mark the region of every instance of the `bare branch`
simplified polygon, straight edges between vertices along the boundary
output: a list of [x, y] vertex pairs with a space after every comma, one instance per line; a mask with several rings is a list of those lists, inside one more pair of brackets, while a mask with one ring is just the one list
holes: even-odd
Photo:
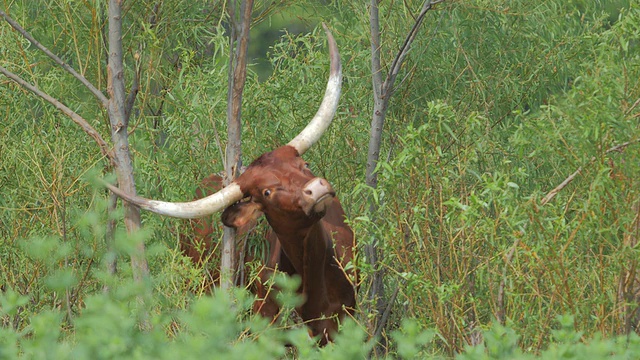
[[53, 105], [70, 118], [83, 129], [83, 131], [93, 138], [98, 145], [102, 154], [108, 158], [113, 165], [114, 163], [114, 156], [109, 145], [104, 140], [98, 132], [81, 116], [56, 99], [45, 93], [21, 78], [17, 75], [0, 66], [0, 72], [21, 86]]
[[125, 125], [128, 127], [129, 122], [131, 114], [135, 101], [137, 95], [139, 91], [140, 80], [141, 70], [141, 63], [139, 60], [140, 56], [139, 53], [135, 53], [134, 57], [136, 62], [136, 66], [133, 83], [125, 101], [125, 115], [124, 117], [125, 121]]
[[241, 162], [241, 115], [242, 99], [246, 78], [247, 56], [251, 18], [254, 4], [254, 0], [243, 0], [241, 4], [240, 19], [236, 19], [235, 4], [228, 6], [230, 25], [231, 30], [230, 39], [230, 58], [227, 111], [228, 137], [226, 160], [226, 166], [227, 176], [225, 183], [232, 181], [239, 173]]
[[[540, 204], [544, 205], [550, 201], [563, 189], [577, 177], [583, 170], [583, 166], [580, 166], [577, 170], [566, 178], [562, 183], [557, 186], [552, 190], [541, 200]], [[625, 148], [632, 144], [640, 141], [640, 138], [635, 140], [629, 141], [615, 146], [607, 150], [606, 150], [605, 154], [608, 154], [612, 152], [619, 152], [624, 151]], [[596, 161], [596, 157], [595, 156], [590, 159], [587, 165], [589, 165]]]
[[640, 99], [639, 97], [629, 109], [625, 111], [625, 115], [627, 115], [631, 113], [639, 104], [640, 106]]
[[105, 109], [108, 105], [108, 100], [105, 95], [92, 84], [83, 76], [75, 71], [74, 69], [36, 40], [23, 28], [14, 20], [3, 11], [0, 9], [0, 14], [12, 27], [55, 62], [77, 79], [99, 100]]
[[372, 58], [372, 76], [374, 99], [374, 109], [372, 119], [368, 156], [366, 170], [366, 184], [373, 188], [377, 188], [377, 176], [375, 171], [378, 161], [383, 127], [387, 109], [390, 99], [394, 91], [394, 84], [397, 76], [428, 11], [432, 9], [434, 5], [442, 2], [445, 0], [425, 1], [423, 4], [420, 13], [416, 16], [416, 20], [399, 51], [393, 61], [386, 79], [382, 83], [382, 73], [380, 57], [380, 49], [381, 43], [380, 38], [379, 17], [378, 0], [371, 0], [370, 15], [371, 44]]
[[383, 82], [382, 79], [382, 72], [380, 56], [380, 49], [381, 43], [380, 38], [379, 15], [379, 9], [377, 4], [378, 0], [371, 0], [370, 19], [371, 45], [372, 76], [374, 96], [375, 101], [379, 100]]
[[390, 98], [394, 90], [393, 86], [396, 78], [405, 59], [417, 34], [428, 11], [432, 9], [434, 5], [442, 2], [445, 0], [436, 0], [434, 1], [425, 1], [420, 12], [416, 18], [415, 22], [411, 30], [407, 36], [391, 65], [389, 73], [384, 83], [381, 93], [386, 98]]
[[[541, 201], [539, 204], [544, 205], [550, 201], [565, 187], [575, 179], [582, 171], [583, 167], [581, 165], [575, 172], [570, 175], [560, 184], [555, 188], [548, 193]], [[590, 163], [594, 162], [596, 159], [594, 156], [590, 161]]]
[[381, 337], [387, 321], [391, 313], [392, 307], [396, 300], [399, 293], [400, 288], [406, 286], [406, 282], [403, 278], [397, 285], [393, 293], [387, 303], [387, 305], [380, 317], [380, 319], [376, 327], [373, 337], [375, 339], [380, 339]]

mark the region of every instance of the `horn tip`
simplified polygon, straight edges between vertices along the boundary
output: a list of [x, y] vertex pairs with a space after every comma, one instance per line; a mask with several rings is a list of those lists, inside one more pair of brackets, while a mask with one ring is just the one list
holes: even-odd
[[332, 77], [341, 75], [341, 63], [340, 56], [337, 44], [333, 36], [331, 31], [327, 25], [323, 21], [322, 23], [323, 28], [325, 31], [327, 36], [331, 63], [331, 67], [330, 72]]

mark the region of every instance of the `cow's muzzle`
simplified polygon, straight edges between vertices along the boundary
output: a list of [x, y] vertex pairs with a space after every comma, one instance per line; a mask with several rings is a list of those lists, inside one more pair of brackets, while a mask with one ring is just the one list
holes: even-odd
[[327, 180], [320, 178], [314, 178], [305, 184], [302, 189], [303, 205], [303, 209], [307, 216], [318, 215], [323, 215], [332, 203], [336, 193], [332, 186]]

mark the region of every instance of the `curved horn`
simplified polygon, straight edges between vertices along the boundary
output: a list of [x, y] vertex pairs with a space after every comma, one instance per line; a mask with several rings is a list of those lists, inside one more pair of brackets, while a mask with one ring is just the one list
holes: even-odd
[[294, 147], [300, 155], [306, 152], [321, 136], [331, 123], [336, 112], [341, 91], [342, 77], [341, 64], [340, 57], [336, 42], [327, 26], [323, 23], [323, 27], [327, 33], [330, 55], [330, 75], [323, 100], [315, 116], [299, 135], [289, 142], [288, 145]]
[[[216, 193], [201, 199], [189, 202], [176, 202], [176, 203], [152, 200], [126, 193], [114, 186], [105, 182], [106, 186], [115, 194], [123, 199], [144, 209], [163, 215], [180, 218], [190, 219], [210, 215], [223, 209], [242, 199], [243, 193], [239, 185], [233, 182]], [[322, 134], [329, 126], [335, 115], [340, 95], [342, 79], [341, 64], [336, 42], [327, 26], [322, 24], [328, 37], [331, 67], [330, 75], [324, 97], [319, 109], [314, 117], [301, 133], [288, 144], [296, 149], [301, 156], [320, 138]]]
[[104, 184], [115, 194], [121, 198], [136, 205], [141, 208], [159, 214], [178, 218], [189, 219], [207, 216], [222, 210], [243, 198], [243, 193], [239, 185], [233, 182], [224, 188], [213, 194], [204, 198], [198, 200], [187, 202], [167, 202], [148, 199], [134, 195], [131, 195], [112, 185], [105, 182]]

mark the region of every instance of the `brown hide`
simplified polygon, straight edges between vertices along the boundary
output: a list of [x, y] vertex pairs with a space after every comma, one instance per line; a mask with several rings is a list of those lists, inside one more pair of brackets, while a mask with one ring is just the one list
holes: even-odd
[[[319, 336], [321, 344], [326, 344], [337, 331], [339, 322], [348, 314], [352, 314], [355, 307], [355, 288], [349, 277], [358, 275], [344, 270], [343, 266], [353, 260], [354, 237], [351, 229], [344, 223], [345, 213], [331, 186], [326, 180], [315, 177], [297, 151], [289, 146], [283, 146], [256, 159], [237, 180], [246, 199], [228, 207], [222, 214], [223, 223], [237, 228], [239, 233], [250, 231], [258, 217], [264, 214], [272, 229], [265, 236], [270, 245], [270, 252], [257, 281], [252, 288], [258, 297], [253, 310], [266, 317], [274, 318], [279, 314], [279, 308], [265, 284], [275, 268], [291, 275], [299, 275], [302, 281], [300, 292], [306, 301], [296, 310], [308, 327], [313, 336]], [[211, 222], [207, 220], [194, 220], [196, 234], [207, 246], [211, 246]], [[203, 196], [218, 189], [220, 185], [219, 177], [213, 175], [202, 182], [215, 185], [197, 196]], [[191, 256], [194, 261], [202, 261], [201, 257]], [[189, 247], [182, 247], [188, 255]]]

